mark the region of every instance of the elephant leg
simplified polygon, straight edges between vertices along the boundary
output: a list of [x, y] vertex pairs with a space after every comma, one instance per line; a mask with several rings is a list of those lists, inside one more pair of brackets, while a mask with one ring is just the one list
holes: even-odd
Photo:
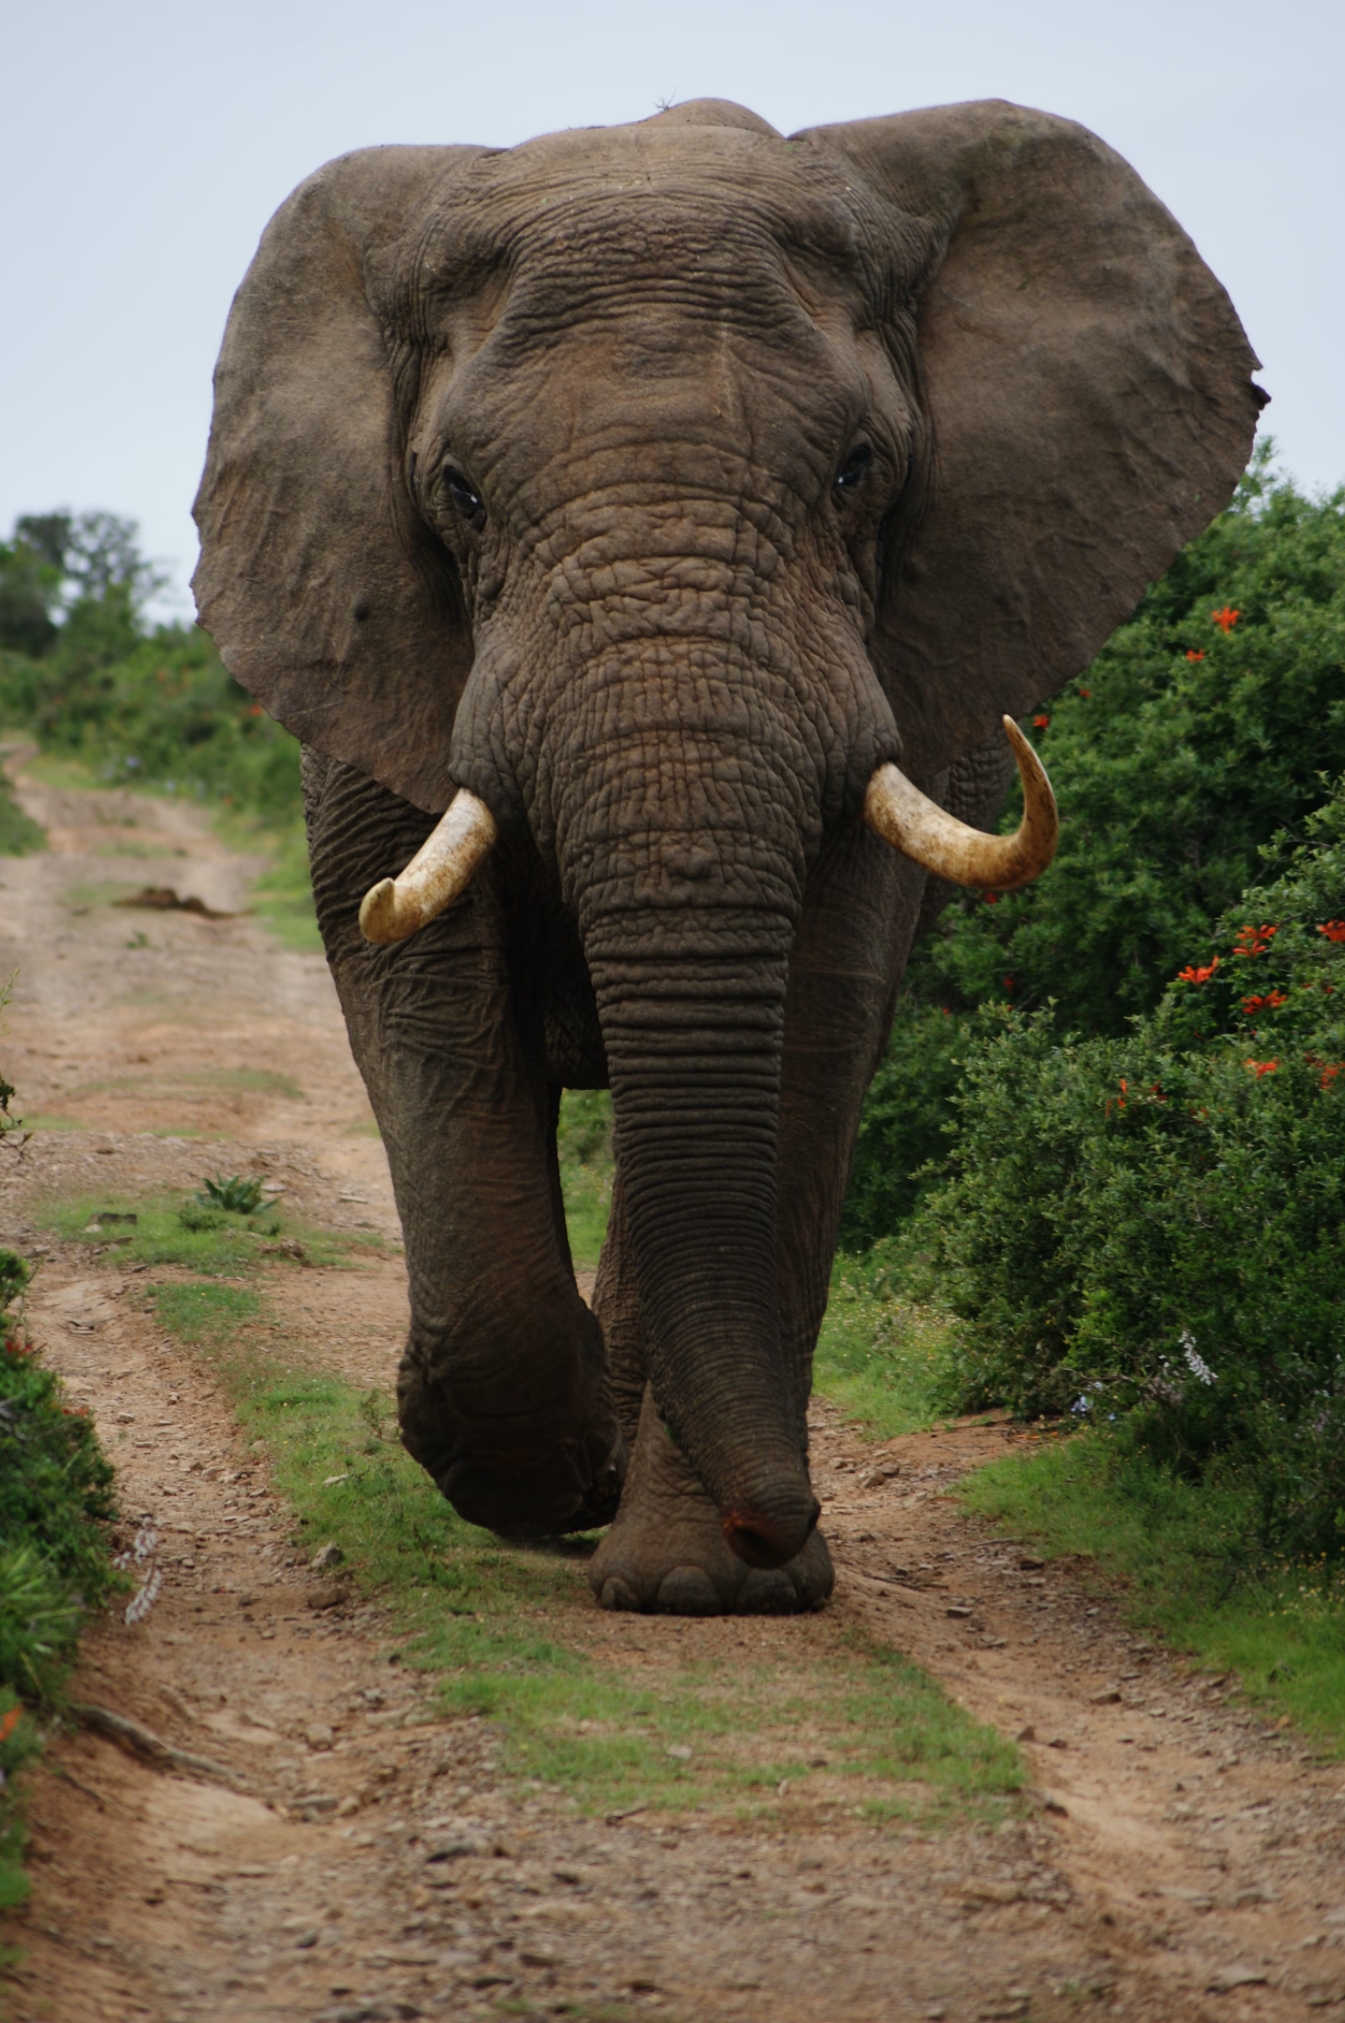
[[[825, 1309], [831, 1266], [862, 1100], [885, 1039], [896, 983], [913, 933], [923, 876], [862, 829], [843, 839], [815, 874], [791, 962], [781, 1099], [778, 1199], [781, 1340], [796, 1406], [800, 1446], [805, 1450], [812, 1357]], [[634, 1395], [642, 1402], [621, 1509], [589, 1568], [591, 1585], [603, 1607], [688, 1614], [787, 1613], [822, 1605], [834, 1585], [830, 1554], [820, 1530], [784, 1568], [752, 1569], [727, 1548], [718, 1510], [662, 1422], [644, 1375], [643, 1346], [618, 1177], [596, 1294], [625, 1425]]]
[[511, 931], [503, 866], [491, 865], [460, 903], [404, 944], [375, 949], [358, 933], [357, 904], [371, 882], [407, 861], [432, 822], [349, 767], [306, 767], [310, 843], [319, 920], [352, 1042], [384, 1139], [405, 1239], [412, 1319], [396, 1390], [403, 1442], [465, 1518], [513, 1536], [578, 1529], [607, 1520], [618, 1499], [624, 1457], [597, 1322], [578, 1296], [564, 1238], [554, 1157], [554, 1097], [547, 1084], [535, 950]]

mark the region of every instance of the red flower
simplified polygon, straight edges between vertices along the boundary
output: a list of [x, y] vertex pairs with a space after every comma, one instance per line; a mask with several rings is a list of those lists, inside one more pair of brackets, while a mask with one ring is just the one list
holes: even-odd
[[1040, 729], [1044, 729], [1049, 726], [1050, 718], [1048, 714], [1043, 713], [1034, 715], [1032, 720], [1034, 728]]
[[1277, 1071], [1279, 1064], [1277, 1060], [1271, 1060], [1263, 1062], [1248, 1059], [1244, 1064], [1255, 1072], [1258, 1079], [1269, 1073]]
[[1333, 943], [1345, 943], [1345, 920], [1334, 920], [1318, 926], [1317, 932]]
[[1226, 605], [1219, 610], [1211, 613], [1211, 620], [1226, 634], [1230, 633], [1242, 614], [1239, 610]]
[[1238, 931], [1233, 952], [1234, 956], [1243, 957], [1259, 956], [1268, 950], [1271, 940], [1278, 931], [1278, 924], [1264, 924], [1259, 927], [1245, 926]]
[[1200, 662], [1204, 660], [1205, 656], [1204, 652], [1191, 649], [1187, 651], [1185, 656], [1189, 662]]
[[1166, 1102], [1167, 1098], [1161, 1088], [1161, 1084], [1156, 1083], [1151, 1085], [1150, 1094], [1159, 1102]]
[[9, 1710], [0, 1720], [0, 1744], [6, 1741], [22, 1717], [22, 1708], [16, 1707]]
[[1245, 997], [1242, 1001], [1241, 1008], [1245, 1014], [1251, 1015], [1260, 1011], [1277, 1009], [1288, 1000], [1285, 992], [1274, 990], [1265, 995]]
[[1001, 895], [998, 891], [985, 891], [983, 894], [984, 903], [991, 905], [998, 903]]
[[1092, 690], [1084, 688], [1077, 688], [1076, 693], [1081, 699], [1090, 699]]
[[1341, 1071], [1340, 1063], [1324, 1067], [1320, 1079], [1320, 1086], [1325, 1089], [1331, 1086]]
[[1003, 986], [1007, 991], [1012, 992], [1015, 987], [1015, 979], [1011, 976], [1005, 976], [1002, 980]]
[[1178, 979], [1197, 985], [1207, 982], [1220, 965], [1220, 959], [1216, 956], [1207, 966], [1199, 967], [1189, 966], [1179, 973]]
[[252, 717], [261, 717], [265, 712], [262, 705], [254, 702], [249, 708], [248, 714]]

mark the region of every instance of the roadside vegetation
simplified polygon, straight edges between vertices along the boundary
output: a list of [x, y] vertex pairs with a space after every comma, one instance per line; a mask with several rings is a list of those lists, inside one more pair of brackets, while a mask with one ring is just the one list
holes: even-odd
[[118, 1584], [106, 1527], [114, 1514], [111, 1466], [101, 1453], [91, 1421], [65, 1397], [55, 1374], [44, 1368], [27, 1340], [20, 1309], [29, 1269], [15, 1253], [0, 1249], [0, 1910], [22, 1901], [27, 1889], [21, 1866], [24, 1827], [16, 1774], [39, 1752], [44, 1728], [60, 1709], [62, 1685], [86, 1617]]
[[[123, 786], [189, 798], [214, 810], [232, 846], [270, 859], [253, 903], [289, 946], [318, 948], [303, 838], [298, 745], [228, 673], [207, 635], [194, 625], [149, 625], [145, 607], [166, 581], [139, 553], [135, 524], [103, 512], [22, 516], [0, 549], [0, 726], [33, 737], [47, 757], [70, 763], [72, 783]], [[12, 829], [24, 848], [39, 847], [40, 838], [17, 827], [0, 797], [0, 853]]]
[[1273, 476], [1261, 458], [1229, 511], [1192, 545], [1078, 682], [1032, 722], [1063, 808], [1058, 862], [1025, 893], [961, 895], [913, 959], [891, 1044], [865, 1110], [845, 1238], [897, 1292], [944, 1323], [929, 1395], [946, 1412], [1002, 1405], [1048, 1431], [1032, 1459], [1001, 1462], [967, 1486], [968, 1502], [1053, 1551], [1084, 1551], [1127, 1586], [1135, 1615], [1343, 1749], [1345, 1522], [1345, 557], [1345, 491], [1313, 503]]

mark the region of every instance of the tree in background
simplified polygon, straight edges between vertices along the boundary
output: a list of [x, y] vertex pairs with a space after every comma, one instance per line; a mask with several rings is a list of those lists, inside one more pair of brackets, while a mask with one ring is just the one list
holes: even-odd
[[0, 714], [6, 723], [33, 732], [47, 747], [80, 757], [104, 778], [155, 783], [170, 790], [219, 798], [275, 819], [298, 814], [298, 747], [227, 673], [207, 636], [193, 625], [148, 626], [145, 606], [169, 580], [140, 553], [136, 523], [104, 511], [20, 516], [9, 541], [0, 544]]

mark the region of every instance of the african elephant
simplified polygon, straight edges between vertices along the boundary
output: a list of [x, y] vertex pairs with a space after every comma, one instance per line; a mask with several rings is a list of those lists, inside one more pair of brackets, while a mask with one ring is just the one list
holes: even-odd
[[[464, 1516], [515, 1537], [610, 1525], [591, 1576], [604, 1606], [693, 1612], [793, 1610], [823, 1601], [833, 1580], [808, 1471], [805, 1409], [860, 1106], [885, 1040], [928, 874], [994, 887], [1035, 875], [1053, 847], [1050, 793], [1027, 757], [1027, 817], [1015, 840], [972, 834], [938, 804], [998, 800], [1000, 726], [1079, 672], [1178, 550], [1224, 506], [1248, 455], [1259, 401], [1248, 344], [1225, 294], [1174, 220], [1116, 153], [1072, 122], [990, 101], [781, 135], [741, 107], [703, 100], [624, 127], [558, 133], [515, 148], [387, 146], [337, 159], [304, 183], [272, 220], [234, 305], [217, 371], [214, 425], [199, 499], [198, 609], [233, 674], [303, 741], [311, 859], [320, 929], [385, 1145], [405, 1234], [413, 1316], [397, 1389], [403, 1441]], [[576, 1292], [560, 1200], [554, 1132], [563, 1087], [611, 1087], [618, 1167], [592, 1312]]]

